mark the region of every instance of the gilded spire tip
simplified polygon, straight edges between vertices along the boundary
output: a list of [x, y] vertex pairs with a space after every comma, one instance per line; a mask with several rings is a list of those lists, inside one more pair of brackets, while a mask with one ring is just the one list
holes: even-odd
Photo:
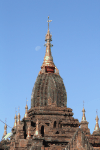
[[52, 39], [52, 35], [50, 34], [49, 27], [49, 22], [53, 21], [51, 20], [49, 20], [49, 15], [48, 17], [48, 22], [47, 20], [48, 24], [48, 29], [45, 39], [46, 42], [44, 46], [46, 46], [46, 51], [43, 63], [41, 67], [41, 69], [40, 73], [44, 73], [45, 72], [50, 73], [54, 73], [55, 65], [53, 62], [53, 58], [51, 52], [51, 48], [53, 45], [51, 43]]

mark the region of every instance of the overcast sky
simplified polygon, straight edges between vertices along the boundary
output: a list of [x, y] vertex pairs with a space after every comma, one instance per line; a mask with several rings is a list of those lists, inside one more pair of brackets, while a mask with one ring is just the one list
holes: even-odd
[[[95, 125], [96, 109], [98, 109], [98, 115], [100, 119], [100, 0], [34, 0], [0, 0], [0, 119], [5, 122], [5, 118], [7, 118], [7, 124], [12, 128], [14, 124], [15, 108], [16, 107], [18, 113], [18, 107], [20, 107], [21, 120], [24, 117], [26, 101], [26, 96], [28, 100], [28, 104], [29, 110], [31, 103], [31, 95], [33, 87], [37, 77], [42, 65], [45, 54], [45, 49], [47, 49], [43, 46], [45, 43], [45, 35], [47, 32], [48, 27], [47, 23], [48, 15], [52, 21], [50, 24], [50, 31], [52, 34], [52, 44], [55, 45], [51, 48], [53, 59], [55, 64], [59, 70], [60, 75], [63, 79], [66, 89], [68, 97], [67, 100], [67, 107], [71, 108], [73, 109], [74, 117], [80, 121], [81, 121], [82, 117], [83, 99], [86, 112], [86, 118], [89, 123], [90, 132], [93, 133]], [[0, 138], [1, 140], [4, 130], [4, 124], [0, 121]], [[7, 128], [7, 133], [11, 132], [11, 128]]]

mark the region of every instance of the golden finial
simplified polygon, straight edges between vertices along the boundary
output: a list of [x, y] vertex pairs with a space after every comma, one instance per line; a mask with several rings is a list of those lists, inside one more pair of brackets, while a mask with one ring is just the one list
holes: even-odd
[[28, 109], [27, 103], [28, 101], [26, 97], [26, 101], [25, 112], [25, 116], [23, 117], [27, 118], [28, 116], [28, 111], [27, 113]]
[[98, 113], [96, 109], [96, 115], [97, 113], [95, 120], [96, 120], [96, 124], [94, 130], [95, 131], [99, 130], [99, 127], [98, 120], [99, 122]]
[[86, 121], [85, 113], [84, 104], [84, 100], [83, 102], [83, 106], [82, 113], [83, 111], [82, 121]]
[[[49, 20], [49, 15], [48, 17], [48, 22], [47, 20], [48, 24], [48, 30], [46, 35], [45, 40], [47, 43], [45, 44], [46, 48], [46, 51], [43, 63], [41, 67], [42, 70], [41, 71], [39, 74], [41, 74], [43, 72], [53, 72], [54, 74], [55, 64], [53, 62], [53, 58], [51, 52], [51, 47], [53, 46], [50, 42], [52, 41], [52, 37], [51, 39], [52, 35], [50, 34], [49, 27], [49, 22], [53, 21], [51, 20]], [[45, 70], [42, 69], [45, 68]]]
[[48, 25], [48, 31], [49, 29], [49, 22], [53, 21], [51, 20], [49, 20], [49, 15], [48, 17], [48, 21], [47, 19]]

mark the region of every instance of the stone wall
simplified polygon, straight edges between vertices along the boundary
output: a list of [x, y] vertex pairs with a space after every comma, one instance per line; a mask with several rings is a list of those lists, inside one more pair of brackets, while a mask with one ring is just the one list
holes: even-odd
[[94, 150], [94, 149], [90, 143], [89, 143], [88, 139], [83, 132], [82, 129], [78, 128], [76, 132], [73, 137], [69, 143], [66, 147], [66, 148], [62, 150]]

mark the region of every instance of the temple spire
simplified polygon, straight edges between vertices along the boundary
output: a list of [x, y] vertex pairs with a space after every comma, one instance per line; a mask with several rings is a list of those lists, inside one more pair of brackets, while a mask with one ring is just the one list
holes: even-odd
[[25, 112], [25, 116], [23, 117], [27, 118], [28, 116], [28, 110], [27, 101], [28, 101], [26, 97], [26, 101]]
[[48, 30], [46, 35], [45, 40], [47, 43], [45, 43], [46, 48], [46, 52], [44, 58], [43, 65], [42, 63], [41, 69], [45, 69], [45, 71], [43, 72], [54, 73], [55, 68], [55, 64], [53, 62], [53, 58], [51, 52], [51, 47], [54, 45], [51, 44], [52, 38], [51, 39], [52, 35], [50, 34], [49, 27], [49, 22], [53, 21], [51, 20], [49, 20], [49, 15], [48, 18], [48, 22], [47, 20], [48, 24]]
[[15, 107], [15, 115], [14, 120], [15, 118], [14, 127], [18, 126], [17, 125], [17, 115], [16, 114], [17, 112]]
[[29, 124], [28, 129], [27, 139], [31, 139], [31, 124], [30, 126]]
[[39, 131], [38, 125], [39, 125], [38, 119], [37, 118], [36, 125], [36, 130], [34, 136], [35, 137], [41, 137], [41, 135]]
[[[19, 126], [20, 122], [20, 112], [18, 114], [18, 121], [17, 123]], [[20, 108], [18, 108], [19, 112], [20, 110]]]
[[[99, 130], [99, 126], [98, 122], [99, 118], [98, 119], [98, 114], [97, 114], [95, 120], [96, 120], [96, 124], [94, 130], [95, 131]], [[96, 112], [97, 113], [97, 109]]]
[[84, 100], [83, 102], [83, 106], [82, 113], [83, 111], [82, 121], [86, 121], [85, 112], [86, 112], [84, 108]]

